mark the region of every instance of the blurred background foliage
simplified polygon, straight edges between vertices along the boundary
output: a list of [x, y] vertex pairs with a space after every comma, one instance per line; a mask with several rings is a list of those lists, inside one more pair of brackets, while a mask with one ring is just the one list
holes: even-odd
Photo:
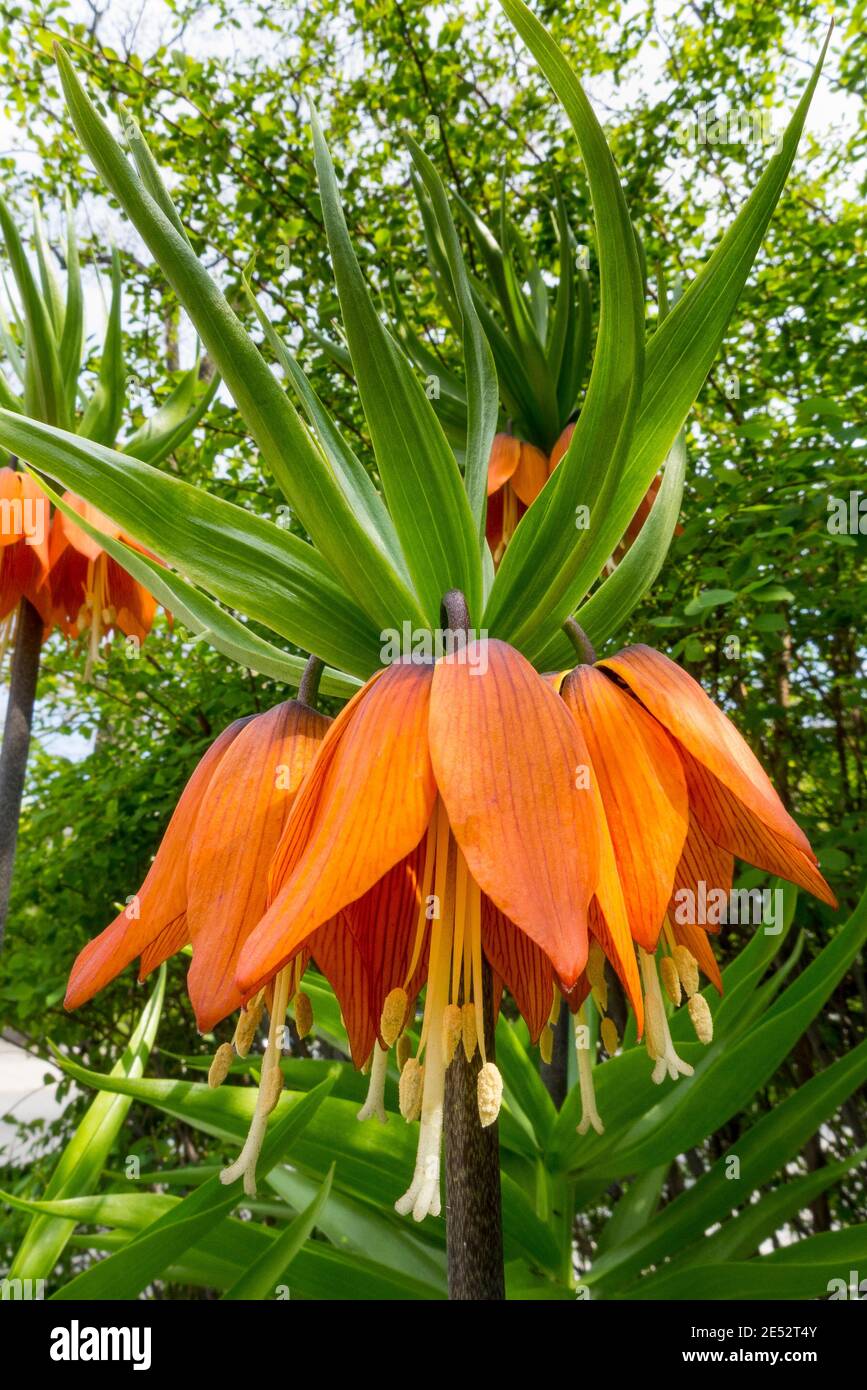
[[[72, 190], [85, 262], [106, 272], [113, 240], [120, 246], [134, 412], [188, 359], [189, 328], [134, 233], [107, 199], [71, 132], [50, 53], [58, 35], [107, 109], [120, 96], [155, 147], [197, 251], [240, 302], [240, 275], [252, 259], [254, 286], [343, 423], [364, 442], [353, 384], [317, 347], [311, 333], [337, 316], [305, 117], [308, 90], [324, 116], [359, 254], [386, 307], [390, 266], [413, 326], [451, 366], [458, 360], [427, 275], [401, 132], [419, 138], [449, 185], [487, 219], [495, 215], [504, 178], [511, 208], [544, 265], [554, 243], [548, 209], [556, 170], [574, 228], [593, 246], [583, 176], [556, 104], [495, 5], [348, 0], [88, 4], [0, 4], [0, 171], [5, 196], [26, 220], [31, 193], [39, 196], [55, 244], [65, 189]], [[864, 3], [843, 3], [822, 85], [791, 177], [715, 368], [688, 423], [689, 466], [679, 534], [660, 578], [622, 639], [649, 641], [682, 662], [736, 719], [812, 842], [845, 910], [857, 900], [867, 847], [864, 717], [865, 535], [829, 531], [829, 501], [864, 488], [865, 169]], [[45, 653], [7, 943], [0, 961], [0, 1020], [19, 1043], [45, 1057], [49, 1038], [101, 1071], [145, 996], [129, 974], [75, 1017], [62, 1012], [64, 982], [75, 953], [139, 884], [182, 786], [212, 736], [235, 717], [283, 698], [274, 682], [238, 669], [161, 618], [138, 656], [117, 643], [86, 684], [83, 652], [54, 636]], [[770, 152], [767, 144], [701, 143], [684, 137], [684, 119], [704, 109], [770, 112], [781, 129], [816, 55], [827, 18], [821, 5], [793, 0], [773, 4], [561, 0], [535, 9], [569, 51], [603, 117], [646, 251], [649, 305], [656, 295], [656, 266], [686, 279], [734, 213]], [[663, 1206], [694, 1180], [757, 1115], [774, 1107], [862, 1037], [867, 997], [863, 967], [856, 960], [825, 1008], [746, 1113], [672, 1163], [659, 1181]], [[203, 426], [166, 466], [247, 507], [274, 516], [280, 503], [222, 392]], [[133, 1104], [122, 1150], [188, 1163], [200, 1155], [201, 1140], [179, 1120]], [[867, 1102], [862, 1092], [804, 1145], [797, 1171], [811, 1172], [867, 1143]], [[193, 1051], [181, 960], [170, 964], [164, 1017], [148, 1075], [171, 1074], [175, 1056]], [[790, 1219], [801, 1235], [864, 1217], [863, 1183], [850, 1175]], [[31, 1171], [5, 1170], [2, 1186], [33, 1196], [86, 1101], [71, 1099], [61, 1119], [39, 1141]], [[798, 911], [805, 942], [795, 971], [804, 970], [845, 917], [802, 899]], [[617, 1183], [579, 1224], [579, 1241], [589, 1250], [620, 1189]], [[0, 1232], [14, 1246], [28, 1218], [10, 1213]], [[733, 927], [722, 950], [733, 955], [747, 937]]]

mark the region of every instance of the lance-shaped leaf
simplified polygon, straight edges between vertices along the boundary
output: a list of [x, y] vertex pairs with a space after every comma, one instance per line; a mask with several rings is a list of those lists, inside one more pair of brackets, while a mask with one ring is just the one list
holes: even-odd
[[[541, 647], [539, 633], [562, 623], [580, 597], [580, 567], [598, 516], [605, 513], [625, 464], [641, 390], [644, 344], [642, 284], [636, 244], [619, 177], [602, 130], [581, 87], [559, 47], [520, 0], [500, 0], [508, 16], [530, 48], [570, 118], [584, 161], [595, 215], [601, 298], [599, 330], [591, 376], [582, 410], [567, 453], [518, 528], [506, 552], [489, 597], [483, 621], [491, 632], [514, 643], [528, 654]], [[575, 526], [585, 518], [584, 507], [591, 524], [582, 531]]]
[[476, 311], [460, 244], [450, 211], [444, 187], [433, 164], [414, 141], [406, 138], [411, 155], [430, 197], [445, 249], [451, 274], [454, 297], [461, 317], [466, 390], [466, 407], [467, 425], [464, 458], [464, 479], [471, 510], [477, 524], [480, 540], [484, 538], [488, 463], [499, 412], [497, 375], [493, 357]]
[[220, 378], [215, 373], [208, 382], [200, 380], [198, 364], [185, 373], [166, 401], [143, 422], [121, 445], [123, 452], [155, 466], [164, 460], [186, 440], [207, 412], [219, 386]]
[[27, 258], [15, 223], [5, 202], [0, 197], [0, 226], [23, 309], [26, 338], [26, 351], [24, 361], [24, 406], [27, 413], [52, 424], [63, 424], [66, 418], [65, 399], [56, 339], [50, 315]]
[[116, 248], [112, 248], [112, 264], [111, 269], [112, 293], [107, 326], [101, 357], [97, 385], [85, 411], [77, 431], [84, 437], [105, 445], [114, 445], [122, 421], [125, 403], [126, 381], [122, 342], [121, 310], [122, 306], [122, 290], [119, 257]]
[[273, 523], [128, 456], [72, 434], [0, 410], [0, 444], [99, 509], [134, 539], [225, 603], [341, 669], [366, 678], [379, 663], [380, 635], [336, 582], [316, 549]]
[[[779, 144], [754, 190], [718, 246], [653, 335], [647, 346], [644, 385], [629, 458], [615, 495], [604, 508], [598, 508], [586, 536], [581, 562], [575, 573], [575, 602], [588, 591], [621, 537], [676, 438], [712, 366], [788, 176], [825, 57], [830, 36], [830, 29], [812, 76]], [[528, 654], [536, 655], [541, 644], [536, 640], [528, 645]], [[548, 624], [549, 636], [555, 635], [553, 619]]]
[[[93, 526], [42, 481], [41, 483], [47, 495], [58, 509], [101, 546], [160, 602], [197, 635], [206, 639], [211, 646], [238, 664], [297, 688], [307, 663], [303, 658], [284, 652], [256, 634], [183, 578], [117, 538], [112, 537]], [[359, 680], [326, 666], [322, 673], [319, 687], [323, 694], [346, 698], [354, 694], [360, 686]]]
[[[613, 637], [654, 583], [664, 564], [679, 517], [686, 469], [686, 449], [684, 435], [680, 434], [666, 462], [662, 483], [646, 520], [635, 541], [612, 573], [577, 612], [576, 618], [593, 646], [599, 648]], [[552, 670], [574, 663], [574, 648], [562, 632], [544, 650], [539, 659], [541, 668]]]
[[84, 328], [83, 298], [77, 240], [71, 200], [67, 192], [65, 203], [66, 227], [66, 298], [62, 333], [59, 346], [59, 355], [66, 405], [67, 419], [72, 420], [75, 414], [76, 398], [81, 362]]
[[323, 213], [339, 299], [354, 371], [387, 503], [400, 539], [404, 557], [429, 622], [438, 624], [441, 598], [449, 589], [461, 589], [467, 598], [472, 616], [480, 612], [481, 568], [479, 538], [457, 463], [421, 382], [379, 318], [349, 238], [330, 155], [314, 110], [310, 112]]
[[[97, 1095], [62, 1154], [43, 1194], [47, 1202], [85, 1195], [94, 1190], [126, 1117], [131, 1101], [129, 1097], [105, 1091]], [[35, 1216], [29, 1225], [9, 1272], [11, 1278], [48, 1278], [74, 1231], [75, 1221], [43, 1213]], [[131, 1036], [127, 1047], [111, 1073], [115, 1079], [131, 1079], [142, 1076], [158, 1028], [165, 988], [165, 967], [161, 967], [157, 984]]]
[[278, 1285], [285, 1282], [286, 1272], [317, 1223], [318, 1219], [330, 1196], [335, 1164], [333, 1164], [319, 1190], [311, 1201], [277, 1237], [260, 1258], [247, 1268], [239, 1279], [222, 1297], [228, 1300], [254, 1300], [273, 1299]]
[[154, 199], [82, 89], [66, 54], [58, 46], [55, 51], [66, 100], [79, 136], [103, 178], [141, 234], [190, 317], [238, 407], [264, 459], [305, 528], [331, 568], [379, 629], [398, 624], [414, 612], [413, 598], [393, 568], [373, 518], [366, 512], [357, 513], [282, 389], [224, 297], [160, 203]]

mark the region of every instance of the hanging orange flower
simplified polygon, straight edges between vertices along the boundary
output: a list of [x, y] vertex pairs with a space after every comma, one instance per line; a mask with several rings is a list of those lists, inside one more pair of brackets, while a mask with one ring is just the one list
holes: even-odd
[[[614, 861], [595, 793], [576, 786], [576, 769], [589, 758], [580, 732], [556, 694], [518, 652], [494, 639], [430, 665], [399, 663], [376, 675], [333, 722], [291, 812], [271, 869], [272, 904], [240, 953], [238, 984], [248, 998], [276, 975], [278, 980], [325, 922], [363, 901], [377, 928], [362, 946], [380, 1022], [372, 1089], [385, 1083], [381, 1055], [405, 1027], [414, 978], [428, 948], [427, 988], [420, 1046], [402, 1073], [405, 1113], [422, 1118], [415, 1178], [397, 1210], [421, 1218], [439, 1210], [439, 1174], [445, 1071], [458, 1045], [480, 1052], [479, 1111], [483, 1125], [496, 1119], [500, 1079], [485, 1050], [493, 1020], [482, 989], [483, 956], [512, 991], [535, 1039], [551, 1014], [555, 978], [569, 991], [585, 969], [591, 929], [603, 939], [619, 967], [639, 1018], [642, 1010], [638, 973]], [[393, 932], [395, 885], [406, 910], [397, 914], [402, 924], [414, 917], [414, 930]], [[374, 961], [368, 949], [380, 937], [391, 941]]]
[[22, 598], [27, 598], [39, 612], [45, 624], [49, 625], [53, 618], [51, 595], [44, 585], [49, 568], [49, 502], [44, 493], [28, 474], [4, 466], [0, 471], [0, 659], [8, 641], [10, 627]]

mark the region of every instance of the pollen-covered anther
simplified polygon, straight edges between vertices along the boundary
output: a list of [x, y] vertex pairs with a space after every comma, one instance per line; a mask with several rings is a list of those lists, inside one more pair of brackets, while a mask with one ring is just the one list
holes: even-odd
[[313, 1006], [309, 997], [304, 991], [298, 991], [295, 996], [294, 1007], [295, 1024], [299, 1039], [304, 1039], [312, 1030], [314, 1021]]
[[374, 1046], [370, 1062], [370, 1079], [367, 1096], [364, 1104], [357, 1114], [358, 1121], [364, 1121], [375, 1116], [382, 1125], [388, 1122], [388, 1117], [385, 1109], [384, 1096], [387, 1067], [388, 1050], [381, 1047], [377, 1042]]
[[654, 1063], [652, 1078], [653, 1084], [661, 1084], [667, 1075], [674, 1081], [680, 1075], [689, 1076], [693, 1074], [693, 1067], [681, 1059], [675, 1050], [663, 1004], [654, 956], [639, 948], [640, 965], [645, 997], [645, 1039], [647, 1051]]
[[608, 1000], [608, 990], [605, 972], [605, 954], [595, 939], [590, 942], [587, 964], [587, 977], [591, 987], [592, 996], [601, 1014], [607, 1012]]
[[208, 1085], [212, 1088], [217, 1088], [222, 1084], [229, 1072], [233, 1061], [234, 1053], [232, 1045], [227, 1042], [219, 1046], [212, 1061], [208, 1074]]
[[449, 1066], [455, 1055], [461, 1040], [463, 1019], [461, 1006], [455, 1004], [448, 1004], [444, 1011], [442, 1021], [442, 1042], [445, 1066]]
[[672, 1004], [676, 1007], [680, 1005], [682, 998], [681, 983], [677, 967], [671, 956], [664, 956], [660, 963], [660, 972], [664, 989]]
[[493, 1124], [498, 1117], [502, 1102], [503, 1086], [502, 1077], [494, 1062], [485, 1062], [479, 1073], [477, 1081], [477, 1099], [480, 1123], [483, 1128]]
[[471, 1061], [475, 1053], [477, 1045], [477, 1029], [475, 1005], [471, 1002], [462, 1005], [462, 1040], [466, 1061]]
[[261, 1079], [262, 1099], [262, 1107], [265, 1115], [270, 1115], [278, 1103], [283, 1088], [284, 1080], [279, 1063], [275, 1063], [264, 1072]]
[[699, 1042], [706, 1045], [710, 1044], [713, 1039], [713, 1021], [710, 1009], [703, 995], [696, 993], [688, 1000], [688, 1007], [689, 1015]]
[[265, 1002], [264, 991], [261, 991], [248, 1005], [241, 1013], [235, 1030], [234, 1045], [238, 1056], [244, 1058], [248, 1055], [262, 1020]]
[[412, 1042], [409, 1036], [404, 1032], [398, 1040], [395, 1048], [396, 1060], [399, 1072], [402, 1073], [407, 1061], [410, 1058], [412, 1050]]
[[689, 998], [699, 990], [699, 973], [698, 964], [695, 958], [688, 948], [682, 945], [676, 945], [672, 954], [679, 978], [685, 992]]
[[601, 1023], [601, 1036], [604, 1047], [609, 1056], [613, 1056], [617, 1051], [619, 1047], [619, 1036], [616, 1026], [610, 1017], [604, 1017]]
[[400, 1113], [409, 1124], [418, 1118], [421, 1108], [424, 1080], [424, 1067], [419, 1063], [417, 1058], [409, 1057], [406, 1062], [400, 1076], [399, 1089], [399, 1103]]
[[539, 1048], [542, 1061], [547, 1065], [551, 1064], [553, 1053], [553, 1031], [549, 1023], [544, 1025], [539, 1038]]
[[408, 997], [406, 991], [400, 987], [391, 990], [384, 1001], [380, 1023], [380, 1033], [384, 1044], [388, 1048], [394, 1045], [403, 1030], [408, 1006]]

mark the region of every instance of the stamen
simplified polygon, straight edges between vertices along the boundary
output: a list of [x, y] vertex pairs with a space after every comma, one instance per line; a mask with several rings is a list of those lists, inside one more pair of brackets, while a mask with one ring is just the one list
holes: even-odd
[[396, 1060], [399, 1072], [402, 1073], [407, 1062], [411, 1054], [412, 1045], [410, 1037], [404, 1032], [397, 1041], [396, 1050]]
[[380, 1032], [387, 1049], [394, 1045], [402, 1031], [406, 1017], [408, 998], [406, 991], [400, 987], [391, 990], [384, 1001], [380, 1023]]
[[461, 1040], [462, 1026], [462, 1008], [456, 1004], [449, 1004], [444, 1011], [442, 1023], [442, 1042], [446, 1068], [451, 1064]]
[[660, 962], [660, 972], [666, 993], [674, 1006], [678, 1007], [681, 1003], [682, 993], [680, 980], [675, 962], [671, 956], [664, 956]]
[[608, 988], [605, 973], [605, 956], [601, 946], [593, 937], [590, 942], [586, 971], [591, 987], [592, 997], [601, 1015], [606, 1013], [608, 1005]]
[[384, 1096], [387, 1068], [388, 1051], [375, 1042], [372, 1055], [370, 1079], [366, 1100], [356, 1117], [360, 1122], [375, 1117], [382, 1125], [388, 1122], [384, 1101]]
[[575, 1042], [582, 1113], [582, 1117], [577, 1127], [578, 1135], [584, 1135], [592, 1127], [598, 1135], [604, 1134], [604, 1125], [599, 1115], [596, 1103], [592, 1061], [589, 1042], [583, 1046], [583, 1039], [590, 1037], [583, 1004], [578, 1012]]
[[539, 1044], [541, 1059], [547, 1065], [551, 1064], [553, 1053], [553, 1045], [554, 1035], [550, 1024], [546, 1023], [542, 1030], [539, 1039]]
[[263, 988], [241, 1013], [235, 1030], [234, 1045], [238, 1056], [246, 1059], [261, 1022], [265, 1003], [265, 992]]
[[486, 1061], [480, 1070], [477, 1081], [477, 1102], [481, 1127], [488, 1127], [496, 1121], [501, 1107], [503, 1090], [502, 1077], [495, 1063]]
[[464, 1051], [467, 1061], [471, 1061], [476, 1051], [477, 1042], [475, 1005], [471, 1002], [465, 1002], [462, 1006], [462, 1040]]
[[693, 955], [685, 945], [675, 945], [673, 952], [673, 958], [680, 981], [687, 996], [693, 996], [699, 989], [699, 976], [698, 963]]
[[267, 1127], [268, 1118], [277, 1101], [282, 1084], [280, 1060], [282, 1036], [294, 963], [281, 969], [275, 980], [268, 1041], [263, 1061], [256, 1106], [248, 1135], [238, 1159], [220, 1173], [221, 1183], [228, 1185], [243, 1175], [245, 1194], [251, 1198], [256, 1196], [256, 1166]]
[[426, 839], [419, 908], [414, 946], [403, 989], [408, 991], [409, 985], [416, 970], [429, 924], [427, 913], [427, 905], [433, 879], [437, 840], [438, 816], [435, 808], [429, 824]]
[[645, 1040], [648, 1053], [655, 1063], [652, 1078], [653, 1084], [661, 1084], [667, 1074], [673, 1081], [680, 1075], [693, 1075], [693, 1067], [680, 1059], [674, 1048], [662, 999], [656, 967], [655, 957], [639, 947], [639, 956], [645, 996]]
[[210, 1067], [208, 1075], [208, 1086], [215, 1089], [223, 1083], [230, 1070], [234, 1055], [234, 1051], [231, 1043], [223, 1043], [218, 1047]]
[[612, 1056], [616, 1053], [619, 1047], [619, 1036], [616, 1026], [611, 1018], [607, 1016], [601, 1021], [601, 1035], [603, 1044], [607, 1053]]
[[[420, 1222], [428, 1215], [439, 1215], [441, 1210], [440, 1178], [445, 1079], [445, 1059], [442, 1023], [450, 986], [450, 969], [454, 930], [456, 847], [452, 839], [444, 806], [439, 802], [437, 818], [436, 871], [436, 891], [440, 907], [440, 917], [432, 926], [426, 1002], [419, 1053], [424, 1049], [425, 1059], [418, 1148], [413, 1179], [408, 1190], [394, 1205], [400, 1215], [412, 1214], [415, 1221]], [[409, 1061], [401, 1077], [402, 1082], [410, 1066]]]
[[689, 1015], [699, 1042], [706, 1045], [710, 1044], [713, 1039], [713, 1021], [709, 1006], [703, 995], [696, 993], [690, 997], [688, 1004]]
[[409, 1057], [406, 1061], [400, 1075], [399, 1088], [399, 1103], [400, 1113], [409, 1124], [420, 1116], [424, 1078], [424, 1067], [420, 1065], [417, 1058]]
[[313, 1006], [309, 997], [304, 991], [298, 991], [295, 996], [294, 1007], [296, 1029], [300, 1040], [304, 1038], [312, 1031], [314, 1021]]

